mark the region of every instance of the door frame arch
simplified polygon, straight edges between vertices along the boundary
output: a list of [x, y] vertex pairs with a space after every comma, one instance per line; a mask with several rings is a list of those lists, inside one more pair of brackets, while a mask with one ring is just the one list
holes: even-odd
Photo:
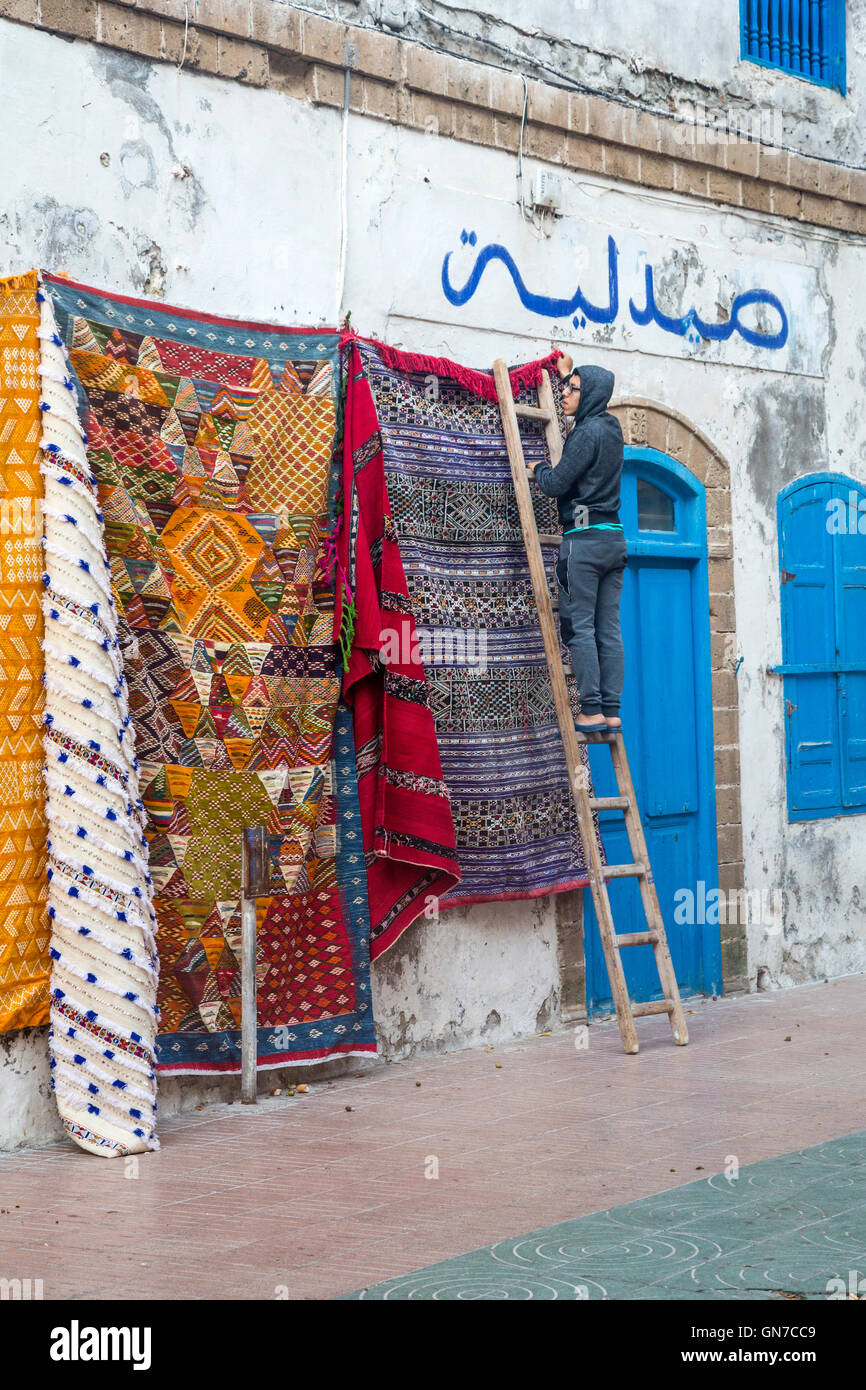
[[[625, 446], [635, 453], [653, 451], [663, 456], [687, 487], [690, 477], [704, 486], [706, 505], [707, 565], [709, 595], [710, 661], [713, 715], [713, 734], [716, 792], [716, 834], [720, 889], [727, 893], [744, 887], [740, 788], [739, 721], [736, 672], [739, 666], [734, 598], [730, 471], [727, 461], [706, 436], [682, 414], [656, 402], [638, 396], [613, 399], [609, 408], [621, 425]], [[730, 922], [721, 927], [722, 977], [727, 991], [747, 990], [749, 979], [745, 922]]]

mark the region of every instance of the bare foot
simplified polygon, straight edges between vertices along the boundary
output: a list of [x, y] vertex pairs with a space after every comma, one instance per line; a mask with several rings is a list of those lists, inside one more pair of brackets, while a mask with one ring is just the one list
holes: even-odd
[[622, 724], [621, 718], [617, 716], [610, 717], [604, 716], [605, 724], [610, 728], [620, 728]]
[[585, 726], [590, 726], [602, 728], [606, 726], [606, 721], [604, 715], [588, 715], [580, 714], [578, 717], [578, 723]]

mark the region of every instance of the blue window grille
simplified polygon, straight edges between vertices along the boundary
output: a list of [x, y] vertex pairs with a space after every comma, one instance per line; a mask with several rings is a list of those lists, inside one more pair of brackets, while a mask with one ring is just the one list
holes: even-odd
[[845, 54], [845, 0], [740, 0], [741, 30], [741, 57], [758, 64], [783, 70], [812, 82], [837, 89], [844, 94], [846, 89]]
[[783, 665], [775, 669], [783, 677], [786, 744], [788, 819], [794, 822], [866, 811], [866, 484], [841, 474], [815, 474], [799, 479], [781, 492], [778, 501]]

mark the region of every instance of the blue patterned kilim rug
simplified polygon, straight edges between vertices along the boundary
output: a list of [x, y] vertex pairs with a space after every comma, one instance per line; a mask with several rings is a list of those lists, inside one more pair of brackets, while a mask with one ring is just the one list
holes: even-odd
[[350, 1299], [403, 1300], [761, 1300], [846, 1298], [866, 1291], [866, 1131], [740, 1168], [737, 1177], [721, 1174], [603, 1212], [591, 1214], [461, 1255], [349, 1295]]
[[[439, 900], [442, 907], [486, 901], [529, 898], [587, 885], [586, 865], [564, 759], [498, 405], [450, 377], [392, 365], [405, 356], [390, 348], [387, 363], [379, 347], [357, 340], [378, 416], [390, 504], [423, 658], [444, 777], [449, 792], [462, 880]], [[550, 458], [543, 436], [533, 424], [520, 421], [526, 459]], [[534, 492], [538, 532], [559, 534], [555, 503]], [[557, 545], [543, 548], [552, 592]], [[567, 682], [575, 715], [579, 709], [577, 687], [569, 670]], [[522, 386], [520, 399], [538, 404], [534, 390]]]

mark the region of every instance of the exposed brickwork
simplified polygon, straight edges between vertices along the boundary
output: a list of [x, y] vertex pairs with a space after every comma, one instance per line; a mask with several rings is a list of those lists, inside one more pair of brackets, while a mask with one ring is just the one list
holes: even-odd
[[267, 50], [258, 45], [220, 35], [218, 39], [218, 70], [220, 75], [262, 86], [269, 85], [269, 62]]
[[563, 1023], [577, 1023], [586, 1019], [586, 975], [584, 941], [584, 890], [577, 890], [555, 895], [554, 900], [557, 941], [557, 950], [560, 985], [560, 1018]]
[[[523, 84], [516, 74], [426, 49], [417, 43], [262, 0], [197, 0], [185, 31], [185, 0], [0, 0], [0, 18], [39, 27], [60, 35], [86, 39], [152, 59], [258, 86], [268, 86], [319, 105], [342, 106], [344, 66], [352, 68], [352, 109], [363, 115], [494, 148], [515, 150], [524, 97]], [[751, 142], [719, 142], [718, 133], [597, 97], [578, 94], [534, 80], [527, 82], [526, 151], [535, 157], [580, 172], [597, 173], [645, 188], [666, 190], [847, 232], [866, 234], [866, 170], [852, 169]]]
[[[626, 399], [612, 402], [611, 410], [620, 421], [626, 445], [653, 448], [678, 460], [706, 487], [708, 547], [709, 609], [719, 877], [720, 888], [743, 887], [742, 821], [740, 801], [739, 724], [737, 689], [733, 667], [737, 648], [731, 537], [730, 480], [728, 466], [707, 438], [683, 416], [647, 400]], [[747, 989], [746, 924], [741, 920], [722, 926], [722, 969], [726, 990]]]

